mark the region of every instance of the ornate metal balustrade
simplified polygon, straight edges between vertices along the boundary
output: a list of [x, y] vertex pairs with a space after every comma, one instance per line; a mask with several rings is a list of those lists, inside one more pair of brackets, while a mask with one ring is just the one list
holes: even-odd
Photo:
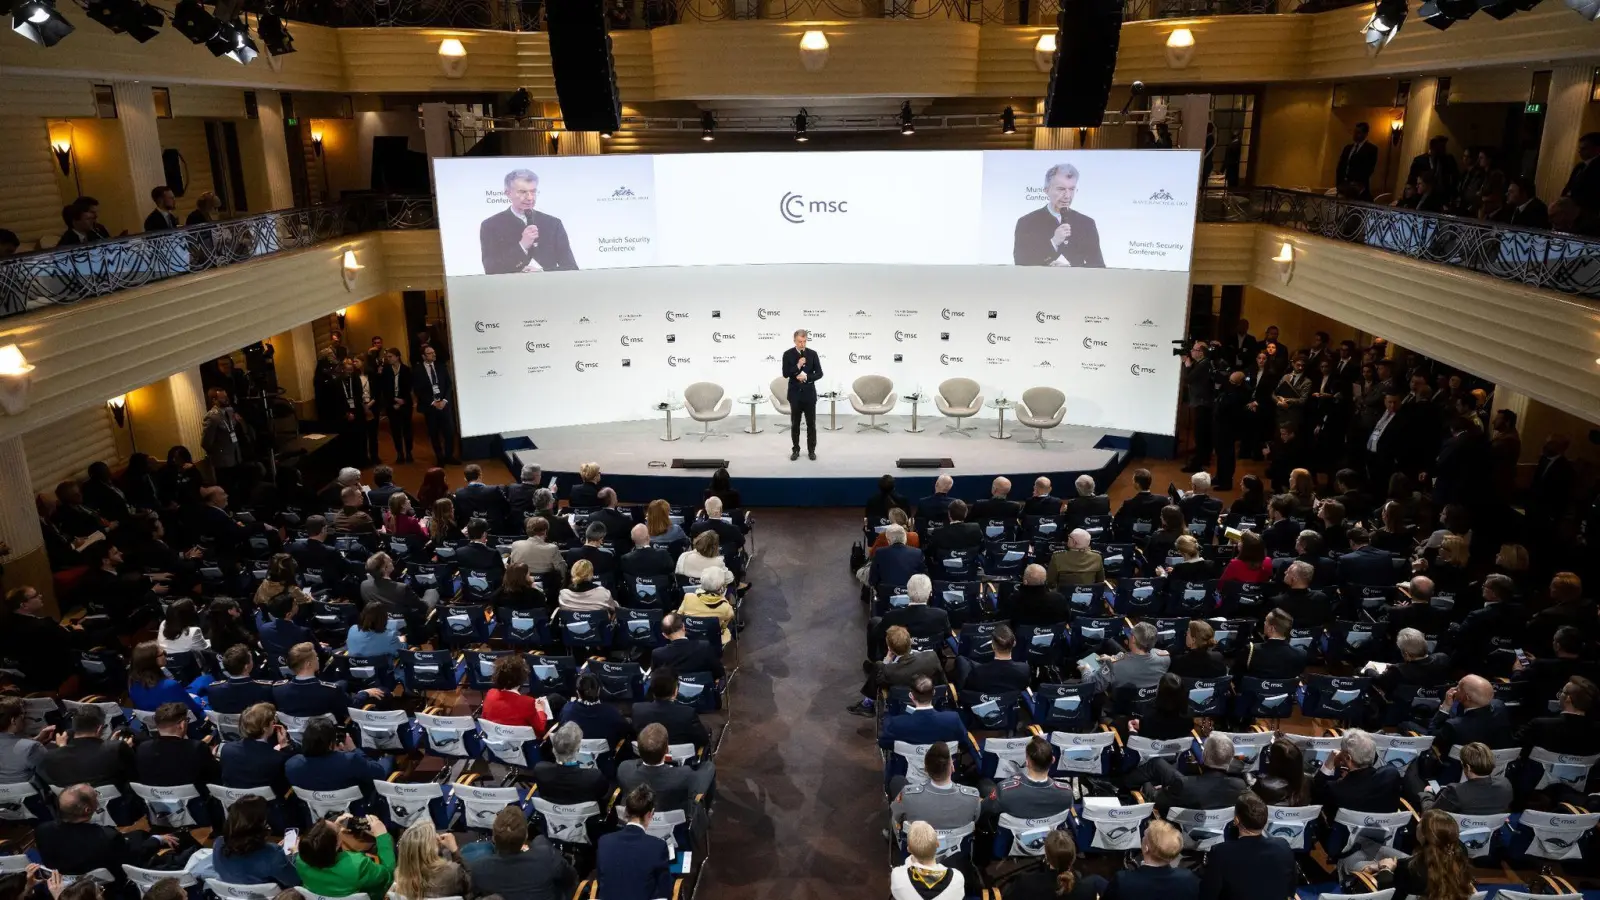
[[0, 258], [0, 316], [14, 315], [30, 309], [70, 303], [304, 247], [365, 231], [438, 227], [432, 198], [373, 196], [317, 206], [280, 210], [213, 223], [96, 242], [89, 244]]
[[1207, 190], [1201, 200], [1201, 222], [1258, 222], [1365, 246], [1429, 262], [1471, 270], [1492, 277], [1591, 299], [1600, 299], [1600, 240], [1583, 236], [1516, 227], [1442, 214], [1420, 213], [1406, 209], [1345, 200], [1320, 194], [1273, 188], [1244, 191]]

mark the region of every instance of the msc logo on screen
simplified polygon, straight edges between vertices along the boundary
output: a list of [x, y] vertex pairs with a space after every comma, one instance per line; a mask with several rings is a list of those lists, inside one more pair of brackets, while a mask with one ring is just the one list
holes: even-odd
[[759, 319], [774, 318], [780, 316], [780, 311], [762, 308], [758, 308], [757, 313]]
[[1138, 376], [1156, 374], [1156, 368], [1141, 366], [1137, 364], [1131, 364], [1129, 370], [1131, 375]]
[[1041, 311], [1035, 313], [1036, 322], [1043, 324], [1052, 321], [1060, 321], [1062, 317], [1058, 314], [1051, 314]]
[[947, 366], [953, 364], [964, 363], [964, 357], [946, 354], [940, 354], [940, 363]]
[[550, 343], [529, 341], [524, 344], [526, 352], [531, 353], [541, 350], [547, 350], [551, 347]]
[[689, 314], [682, 312], [676, 312], [668, 309], [664, 314], [667, 321], [672, 322], [687, 318]]
[[849, 362], [853, 364], [861, 362], [871, 361], [874, 357], [870, 354], [851, 352], [848, 355]]
[[987, 334], [987, 342], [991, 344], [1008, 343], [1011, 341], [1011, 336], [991, 332]]
[[786, 192], [780, 200], [780, 214], [787, 221], [794, 224], [805, 223], [807, 215], [836, 214], [844, 214], [848, 212], [848, 201], [840, 200], [805, 200], [803, 196], [792, 192]]
[[620, 345], [626, 347], [633, 344], [642, 344], [645, 340], [645, 338], [625, 335], [620, 336]]
[[682, 356], [675, 356], [669, 355], [667, 358], [667, 362], [670, 367], [675, 367], [681, 364], [686, 365], [690, 363], [690, 357]]
[[730, 342], [735, 340], [735, 335], [731, 333], [713, 332], [713, 341], [719, 343], [726, 341]]
[[947, 320], [951, 320], [957, 318], [963, 318], [966, 314], [964, 311], [954, 310], [947, 308], [942, 308], [940, 314], [942, 319]]
[[1107, 341], [1094, 339], [1086, 336], [1082, 340], [1082, 347], [1086, 350], [1092, 350], [1098, 348], [1103, 348], [1109, 346]]
[[489, 330], [498, 329], [500, 326], [498, 322], [493, 322], [475, 321], [473, 328], [478, 333], [483, 333]]
[[574, 366], [575, 370], [581, 373], [587, 370], [596, 369], [600, 366], [598, 362], [593, 362], [575, 361]]
[[915, 340], [919, 338], [917, 333], [898, 330], [894, 332], [895, 341], [900, 342], [904, 342], [910, 340]]

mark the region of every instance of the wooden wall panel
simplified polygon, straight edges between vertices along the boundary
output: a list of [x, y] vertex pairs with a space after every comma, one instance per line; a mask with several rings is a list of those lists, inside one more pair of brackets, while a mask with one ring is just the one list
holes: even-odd
[[[555, 102], [556, 96], [553, 69], [550, 58], [548, 34], [542, 32], [518, 34], [514, 36], [516, 73], [515, 80], [516, 86], [527, 88], [535, 101]], [[647, 43], [649, 35], [629, 32], [633, 37], [632, 44], [637, 45], [642, 37]], [[468, 79], [474, 75], [469, 68]]]
[[26, 246], [46, 235], [59, 235], [63, 229], [61, 214], [62, 201], [57, 189], [57, 161], [50, 147], [47, 121], [42, 118], [17, 116], [0, 116], [0, 132], [7, 136], [8, 149], [5, 176], [0, 179], [0, 226], [16, 232]]
[[[8, 75], [0, 75], [0, 117], [28, 116], [54, 118], [90, 117], [95, 115], [91, 79]], [[4, 71], [6, 54], [0, 52], [0, 72]], [[10, 38], [6, 45], [9, 51]]]
[[[1314, 16], [1290, 14], [1229, 16], [1179, 20], [1161, 20], [1126, 23], [1122, 28], [1114, 82], [1121, 85], [1140, 79], [1150, 85], [1242, 83], [1267, 82], [1306, 77], [1301, 74]], [[1169, 68], [1165, 56], [1165, 45], [1169, 35], [1178, 27], [1189, 27], [1196, 41], [1190, 65], [1182, 69]], [[1360, 45], [1360, 34], [1352, 32], [1341, 37]]]
[[246, 119], [244, 90], [240, 88], [208, 85], [175, 84], [171, 85], [154, 85], [169, 87], [173, 117], [196, 117], [214, 119]]
[[89, 465], [96, 461], [104, 461], [115, 467], [121, 462], [113, 418], [103, 401], [96, 406], [83, 409], [24, 435], [23, 442], [30, 476], [35, 492], [53, 492], [56, 484], [67, 479], [83, 480]]
[[387, 288], [392, 291], [417, 290], [435, 290], [444, 288], [443, 263], [439, 232], [434, 230], [382, 231], [375, 236], [383, 257]]
[[[620, 99], [626, 102], [642, 102], [656, 99], [652, 32], [631, 30], [611, 33], [613, 59]], [[548, 44], [546, 36], [542, 33], [537, 36], [545, 39], [543, 63], [548, 72]], [[528, 64], [524, 61], [525, 70]]]
[[[337, 31], [346, 90], [358, 92], [513, 91], [520, 85], [519, 45], [526, 36], [510, 32], [396, 28], [345, 28]], [[436, 50], [444, 38], [457, 38], [467, 51], [467, 71], [462, 79], [448, 79], [443, 73]]]
[[1194, 255], [1191, 272], [1191, 283], [1213, 285], [1248, 284], [1253, 278], [1255, 266], [1256, 240], [1256, 226], [1252, 224], [1223, 224], [1203, 223], [1196, 226]]

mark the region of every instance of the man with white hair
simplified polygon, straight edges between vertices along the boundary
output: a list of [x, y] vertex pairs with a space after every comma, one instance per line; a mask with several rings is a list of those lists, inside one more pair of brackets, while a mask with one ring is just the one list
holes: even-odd
[[880, 593], [904, 587], [912, 576], [928, 571], [923, 552], [907, 545], [907, 532], [903, 525], [891, 524], [885, 528], [883, 534], [888, 543], [873, 554], [868, 568], [867, 585]]
[[915, 505], [915, 518], [922, 521], [942, 523], [948, 521], [948, 507], [954, 498], [949, 494], [953, 487], [953, 478], [947, 474], [940, 474], [935, 481], [933, 494], [918, 500]]
[[1051, 493], [1052, 487], [1051, 479], [1040, 475], [1035, 482], [1032, 496], [1024, 502], [1023, 514], [1031, 516], [1053, 517], [1061, 514], [1065, 506], [1065, 502]]
[[1341, 808], [1373, 813], [1390, 813], [1400, 809], [1402, 778], [1400, 771], [1392, 766], [1377, 766], [1377, 749], [1370, 735], [1362, 729], [1351, 729], [1344, 734], [1338, 751], [1331, 754], [1314, 775], [1311, 791], [1312, 802], [1323, 805], [1330, 816]]
[[1222, 501], [1211, 495], [1212, 483], [1211, 475], [1204, 471], [1194, 472], [1191, 478], [1192, 491], [1180, 500], [1179, 505], [1186, 523], [1204, 522], [1214, 527], [1223, 509]]
[[1097, 492], [1095, 480], [1092, 475], [1084, 474], [1077, 477], [1074, 482], [1076, 495], [1067, 502], [1066, 511], [1070, 521], [1078, 522], [1087, 516], [1111, 515], [1109, 496]]
[[1181, 775], [1171, 761], [1163, 758], [1152, 759], [1148, 769], [1152, 784], [1158, 787], [1154, 800], [1157, 811], [1164, 817], [1171, 808], [1202, 810], [1231, 808], [1241, 794], [1249, 789], [1249, 785], [1232, 771], [1235, 749], [1232, 739], [1228, 735], [1213, 731], [1204, 741], [1200, 758], [1201, 772], [1195, 775]]
[[318, 500], [322, 503], [322, 508], [328, 510], [341, 508], [343, 491], [346, 487], [357, 487], [361, 489], [363, 510], [367, 508], [366, 496], [368, 488], [361, 484], [361, 473], [359, 469], [351, 467], [345, 467], [340, 469], [334, 481], [322, 489], [318, 496]]
[[905, 607], [892, 608], [882, 617], [872, 622], [869, 632], [874, 638], [872, 649], [878, 652], [868, 654], [873, 658], [881, 657], [882, 635], [889, 628], [897, 625], [906, 628], [913, 638], [925, 639], [938, 639], [951, 633], [948, 614], [944, 609], [928, 605], [933, 591], [932, 581], [926, 574], [918, 573], [910, 577], [905, 585], [909, 601]]
[[1004, 523], [1010, 533], [1014, 533], [1023, 505], [1007, 498], [1011, 489], [1011, 481], [1002, 476], [993, 479], [990, 497], [972, 504], [969, 519], [985, 529], [992, 522]]
[[1149, 688], [1157, 685], [1170, 666], [1170, 657], [1163, 651], [1156, 650], [1157, 632], [1155, 626], [1148, 622], [1140, 622], [1131, 629], [1127, 651], [1115, 656], [1100, 654], [1098, 671], [1084, 671], [1085, 676], [1095, 678], [1099, 683], [1102, 691], [1113, 695], [1120, 690]]
[[534, 778], [539, 787], [539, 797], [556, 804], [565, 805], [590, 802], [603, 803], [613, 787], [600, 767], [581, 765], [580, 752], [584, 737], [581, 727], [573, 722], [566, 722], [552, 731], [548, 740], [555, 759], [542, 761], [534, 767]]
[[1103, 556], [1097, 551], [1090, 549], [1090, 535], [1086, 530], [1079, 528], [1069, 532], [1066, 548], [1051, 555], [1046, 583], [1053, 589], [1064, 585], [1088, 585], [1098, 583], [1105, 579]]
[[1059, 592], [1047, 585], [1047, 574], [1043, 565], [1031, 564], [1024, 569], [1021, 585], [1011, 593], [1008, 609], [1003, 612], [1016, 628], [1032, 625], [1054, 625], [1067, 622], [1071, 617], [1072, 609], [1069, 601]]
[[534, 512], [534, 496], [542, 482], [542, 467], [537, 464], [524, 464], [522, 468], [517, 482], [504, 488], [504, 493], [508, 506], [508, 521], [515, 523], [523, 520]]
[[1381, 693], [1392, 700], [1399, 686], [1422, 687], [1434, 687], [1448, 682], [1452, 671], [1450, 657], [1443, 653], [1430, 653], [1425, 634], [1414, 628], [1403, 628], [1397, 633], [1395, 641], [1401, 658], [1400, 662], [1389, 665], [1375, 678], [1374, 687]]
[[712, 530], [718, 534], [719, 542], [725, 555], [731, 551], [742, 551], [745, 544], [744, 534], [735, 523], [724, 519], [724, 505], [719, 497], [713, 496], [705, 499], [703, 506], [703, 516], [692, 525], [689, 531], [690, 540], [703, 531]]
[[1072, 208], [1079, 180], [1079, 170], [1069, 163], [1060, 163], [1047, 168], [1044, 178], [1043, 190], [1046, 200], [1045, 205], [1018, 218], [1014, 230], [1013, 263], [1019, 266], [1048, 266], [1090, 268], [1105, 268], [1097, 227], [1094, 219]]
[[529, 169], [515, 169], [504, 175], [503, 187], [509, 206], [482, 221], [479, 234], [482, 266], [485, 274], [527, 273], [578, 269], [567, 233], [561, 220], [535, 208], [539, 192], [539, 176]]
[[1278, 558], [1273, 560], [1274, 580], [1282, 581], [1289, 565], [1295, 561], [1302, 561], [1312, 566], [1312, 576], [1311, 583], [1319, 585], [1331, 585], [1337, 583], [1337, 566], [1333, 559], [1326, 556], [1326, 543], [1322, 535], [1314, 530], [1307, 528], [1298, 532], [1294, 544], [1295, 557], [1289, 558]]
[[1312, 565], [1304, 560], [1294, 560], [1284, 572], [1284, 587], [1274, 598], [1275, 606], [1289, 613], [1299, 628], [1328, 627], [1334, 620], [1333, 604], [1325, 593], [1311, 589], [1314, 572]]

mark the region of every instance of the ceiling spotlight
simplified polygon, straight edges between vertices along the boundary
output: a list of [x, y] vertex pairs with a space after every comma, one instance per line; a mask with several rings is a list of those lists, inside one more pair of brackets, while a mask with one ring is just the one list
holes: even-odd
[[900, 128], [900, 134], [909, 136], [915, 134], [915, 128], [913, 123], [914, 115], [909, 101], [903, 102], [899, 116]]
[[1016, 133], [1015, 114], [1011, 106], [1004, 107], [1001, 117], [1002, 121], [1002, 133], [1007, 135]]
[[1397, 36], [1407, 15], [1407, 0], [1377, 0], [1371, 17], [1363, 29], [1364, 38], [1369, 56], [1374, 56]]
[[181, 0], [174, 9], [172, 19], [174, 28], [196, 45], [205, 43], [217, 34], [219, 21], [196, 0]]
[[161, 11], [138, 0], [89, 0], [85, 8], [90, 17], [115, 33], [125, 33], [142, 43], [147, 42], [158, 34], [165, 21]]
[[235, 19], [220, 23], [217, 32], [206, 43], [207, 48], [217, 57], [227, 57], [243, 65], [252, 61], [259, 53], [256, 43], [250, 38], [248, 30], [241, 20]]
[[807, 132], [809, 115], [803, 107], [794, 118], [794, 139], [798, 142], [807, 142], [809, 139]]
[[295, 52], [292, 38], [282, 17], [275, 13], [269, 12], [257, 17], [257, 33], [271, 56], [281, 56]]
[[54, 0], [27, 0], [14, 4], [12, 8], [14, 33], [45, 47], [51, 47], [74, 30], [74, 26], [56, 11]]
[[702, 131], [701, 140], [709, 142], [715, 139], [714, 130], [715, 132], [716, 121], [714, 113], [708, 110], [703, 112], [701, 118]]

